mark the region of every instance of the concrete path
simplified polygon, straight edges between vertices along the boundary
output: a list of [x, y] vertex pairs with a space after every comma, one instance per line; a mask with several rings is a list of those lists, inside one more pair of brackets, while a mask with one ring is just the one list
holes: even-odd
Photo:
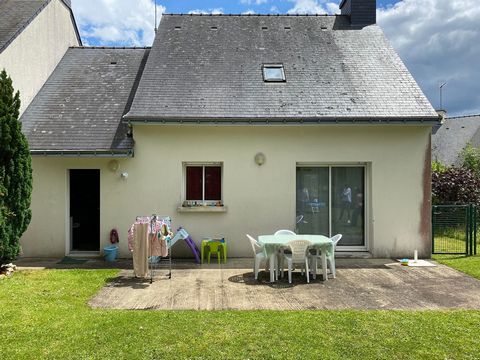
[[258, 282], [254, 280], [250, 260], [233, 260], [225, 265], [206, 265], [198, 267], [177, 266], [173, 271], [171, 280], [166, 279], [164, 270], [159, 271], [152, 285], [148, 280], [134, 279], [132, 270], [122, 270], [118, 278], [104, 287], [88, 304], [95, 308], [177, 310], [183, 309], [204, 310], [258, 310], [263, 309], [282, 310], [347, 309], [393, 309], [416, 310], [441, 309], [480, 309], [480, 281], [470, 277], [443, 265], [427, 268], [403, 267], [391, 260], [339, 259], [337, 263], [337, 278], [323, 282], [320, 275], [309, 284], [297, 271], [291, 286], [286, 279], [273, 284], [268, 283], [269, 275], [263, 271]]

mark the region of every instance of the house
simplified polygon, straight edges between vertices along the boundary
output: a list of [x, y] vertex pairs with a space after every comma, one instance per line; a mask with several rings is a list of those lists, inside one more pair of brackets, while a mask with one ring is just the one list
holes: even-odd
[[480, 148], [480, 115], [465, 116], [446, 118], [442, 124], [434, 127], [432, 138], [432, 160], [437, 161], [445, 165], [461, 165], [462, 160], [460, 155], [467, 145], [470, 144], [474, 147]]
[[[251, 248], [244, 234], [267, 234], [281, 228], [296, 229], [298, 233], [344, 234], [338, 250], [354, 256], [393, 257], [411, 255], [416, 248], [423, 257], [431, 253], [431, 129], [440, 119], [375, 22], [376, 5], [374, 0], [343, 0], [341, 16], [184, 15], [163, 15], [152, 49], [70, 48], [21, 119], [33, 153], [34, 182], [32, 223], [22, 239], [24, 256], [60, 256], [73, 253], [96, 253], [108, 243], [110, 229], [119, 229], [121, 256], [127, 256], [126, 231], [137, 215], [171, 215], [175, 227], [183, 225], [197, 242], [204, 236], [226, 237], [230, 256], [250, 256]], [[173, 255], [187, 255], [186, 249], [178, 248]]]
[[1, 0], [0, 5], [0, 69], [7, 69], [9, 75], [12, 79], [15, 89], [20, 91], [21, 99], [21, 107], [20, 112], [22, 113], [36, 95], [70, 46], [82, 45], [71, 7], [71, 0]]

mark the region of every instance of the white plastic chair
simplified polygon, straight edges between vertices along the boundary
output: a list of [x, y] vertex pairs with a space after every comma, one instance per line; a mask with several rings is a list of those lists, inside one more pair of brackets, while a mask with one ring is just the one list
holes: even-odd
[[258, 241], [251, 236], [247, 234], [246, 235], [249, 240], [251, 244], [254, 255], [254, 262], [253, 273], [254, 271], [255, 280], [258, 280], [258, 277], [259, 269], [261, 261], [265, 260], [266, 262], [266, 270], [267, 272], [268, 262], [268, 258], [263, 250], [263, 246], [258, 243]]
[[[336, 247], [338, 243], [341, 239], [342, 238], [342, 234], [337, 234], [330, 239], [333, 243], [333, 254], [330, 255], [332, 256], [327, 257], [327, 269], [330, 269], [330, 271], [334, 279], [336, 277], [335, 258], [335, 253]], [[320, 257], [320, 253], [316, 249], [316, 253], [310, 255], [311, 258], [315, 258], [315, 261], [314, 278], [316, 277], [317, 269], [317, 262], [316, 260]]]
[[[287, 244], [290, 249], [292, 253], [290, 254], [284, 254], [283, 257], [287, 260], [288, 268], [288, 275], [289, 283], [292, 283], [292, 273], [293, 265], [297, 264], [305, 267], [305, 273], [307, 277], [307, 283], [309, 283], [309, 258], [308, 253], [309, 247], [313, 244], [309, 241], [305, 240], [293, 240]], [[283, 276], [283, 267], [282, 269], [282, 278]]]
[[280, 230], [276, 231], [274, 235], [276, 236], [279, 235], [296, 235], [296, 233], [290, 230]]
[[[279, 250], [279, 254], [277, 274], [280, 270], [280, 267], [283, 274], [284, 265], [283, 260], [285, 251], [285, 247], [281, 247]], [[296, 233], [290, 230], [288, 230], [282, 229], [275, 232], [274, 236], [281, 235], [296, 235]]]

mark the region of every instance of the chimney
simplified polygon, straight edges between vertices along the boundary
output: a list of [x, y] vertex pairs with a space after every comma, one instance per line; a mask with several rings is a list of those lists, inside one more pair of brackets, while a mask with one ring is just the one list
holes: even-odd
[[439, 117], [439, 120], [443, 123], [447, 115], [447, 111], [446, 110], [438, 109], [440, 110], [436, 110], [437, 113]]
[[350, 17], [350, 21], [352, 26], [358, 27], [362, 27], [375, 24], [376, 22], [376, 0], [342, 0], [340, 4], [341, 15], [346, 15]]

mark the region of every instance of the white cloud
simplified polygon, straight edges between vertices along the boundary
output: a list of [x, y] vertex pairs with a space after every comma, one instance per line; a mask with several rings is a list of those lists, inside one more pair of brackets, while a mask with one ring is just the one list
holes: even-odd
[[214, 16], [215, 15], [223, 14], [223, 8], [214, 8], [216, 9], [212, 9], [211, 12]]
[[288, 14], [332, 14], [339, 13], [339, 8], [338, 3], [333, 2], [329, 2], [326, 0], [288, 0], [294, 3], [294, 7], [287, 11]]
[[250, 9], [251, 10], [248, 10], [242, 13], [244, 15], [252, 15], [256, 14], [255, 11]]
[[206, 15], [207, 14], [211, 14], [216, 15], [223, 14], [223, 8], [215, 8], [207, 10], [203, 9], [199, 9], [191, 10], [187, 13], [189, 14], [193, 14], [195, 15], [202, 14]]
[[451, 115], [475, 113], [480, 113], [480, 72], [478, 68], [478, 60], [480, 56], [480, 27], [478, 21], [480, 17], [480, 7], [477, 0], [404, 0], [391, 7], [377, 10], [378, 22], [396, 50], [404, 61], [421, 87], [435, 107], [439, 106], [439, 95], [438, 87], [440, 82], [447, 81], [444, 93], [444, 105]]
[[191, 10], [187, 13], [190, 14], [198, 15], [201, 14], [208, 14], [210, 13], [206, 10], [198, 9], [194, 9], [196, 10]]
[[327, 4], [326, 2], [326, 8], [328, 13], [331, 14], [340, 14], [341, 10], [340, 12], [339, 4], [337, 3], [332, 2], [328, 2]]
[[295, 0], [295, 4], [293, 8], [289, 10], [288, 9], [288, 14], [326, 14], [327, 12], [325, 8], [320, 4], [319, 4], [317, 0]]
[[[153, 0], [73, 0], [72, 3], [74, 12], [82, 37], [86, 39], [85, 43], [106, 45], [137, 46], [148, 46], [153, 43], [154, 33], [155, 6]], [[160, 18], [161, 14], [166, 10], [164, 6], [158, 4], [157, 9]]]
[[250, 5], [254, 4], [255, 5], [259, 5], [264, 4], [268, 2], [268, 0], [240, 0], [240, 3], [246, 5]]
[[270, 12], [275, 14], [280, 12], [279, 11], [279, 10], [277, 6], [273, 6], [270, 8]]

